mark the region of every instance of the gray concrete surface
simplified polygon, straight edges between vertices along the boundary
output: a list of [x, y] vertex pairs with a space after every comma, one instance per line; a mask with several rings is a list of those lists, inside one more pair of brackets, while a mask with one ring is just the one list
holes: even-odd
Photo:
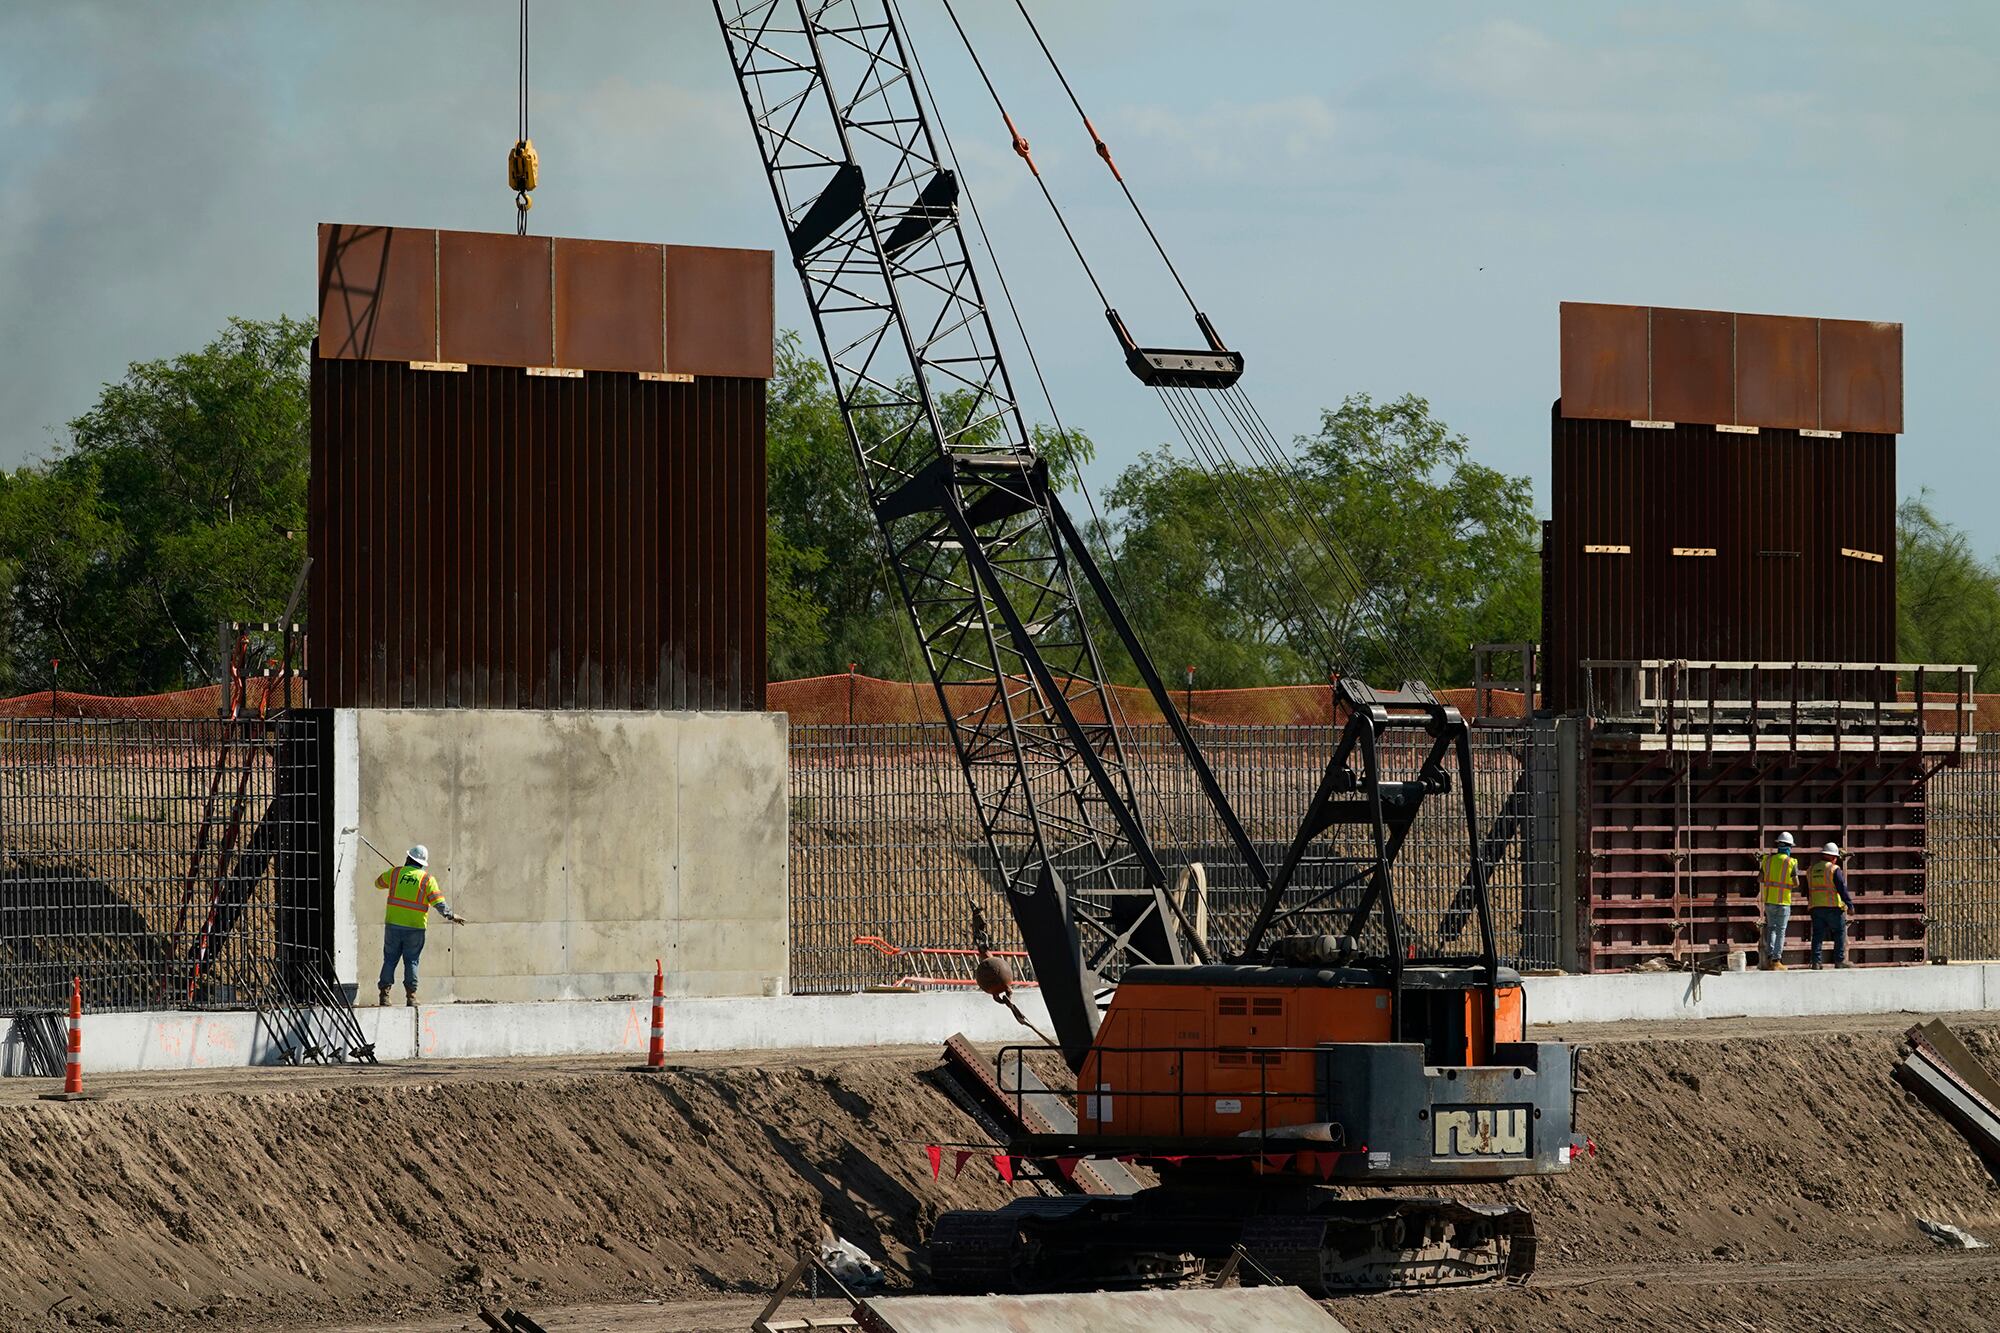
[[649, 992], [654, 958], [664, 960], [671, 996], [771, 996], [786, 991], [788, 949], [786, 719], [781, 714], [354, 710], [337, 721], [336, 862], [337, 968], [369, 997], [378, 978], [383, 902], [374, 882], [385, 866], [348, 827], [397, 858], [413, 842], [427, 843], [450, 903], [472, 923], [456, 927], [434, 919], [422, 961], [423, 999], [502, 1001], [585, 999]]

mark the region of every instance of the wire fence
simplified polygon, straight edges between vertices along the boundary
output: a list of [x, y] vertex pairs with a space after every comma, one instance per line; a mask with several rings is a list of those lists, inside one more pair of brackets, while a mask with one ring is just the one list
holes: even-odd
[[0, 1012], [38, 1012], [67, 1006], [72, 975], [82, 978], [86, 1008], [94, 1011], [257, 1006], [294, 989], [300, 970], [320, 965], [329, 943], [330, 921], [320, 879], [322, 718], [311, 713], [271, 719], [16, 719], [0, 722]]
[[1942, 769], [1931, 777], [1925, 790], [1926, 909], [1926, 950], [1930, 957], [1951, 960], [2000, 960], [2000, 733], [1980, 733], [1957, 766]]
[[[1019, 947], [956, 759], [941, 725], [924, 723], [795, 725], [791, 728], [790, 803], [793, 989], [803, 992], [838, 992], [913, 981], [936, 983], [939, 960], [971, 943], [970, 905], [984, 907], [998, 947]], [[1497, 943], [1503, 958], [1518, 967], [1557, 966], [1556, 760], [1553, 729], [1523, 724], [1474, 729], [1474, 779]], [[1260, 902], [1244, 866], [1165, 727], [1140, 725], [1125, 730], [1126, 754], [1137, 781], [1140, 810], [1161, 861], [1172, 873], [1197, 862], [1205, 874], [1205, 935], [1225, 953], [1246, 934]], [[1265, 863], [1279, 865], [1339, 736], [1332, 726], [1201, 726], [1197, 738]], [[1469, 911], [1467, 829], [1454, 793], [1428, 801], [1398, 863], [1396, 885], [1402, 921], [1421, 954], [1477, 951], [1477, 925]], [[1417, 741], [1392, 739], [1388, 763], [1398, 773], [1416, 768]], [[1196, 893], [1182, 899], [1197, 916]]]

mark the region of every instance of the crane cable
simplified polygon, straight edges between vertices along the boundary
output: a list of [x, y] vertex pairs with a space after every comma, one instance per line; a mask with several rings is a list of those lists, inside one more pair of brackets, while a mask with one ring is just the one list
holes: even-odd
[[[1028, 142], [1016, 126], [1005, 106], [1004, 101], [954, 8], [951, 0], [941, 0], [942, 6], [950, 19], [986, 89], [1000, 114], [1007, 129], [1015, 152], [1027, 165], [1039, 188], [1044, 199], [1056, 220], [1099, 300], [1101, 305], [1109, 310], [1111, 304], [1058, 202], [1054, 198], [1052, 191], [1033, 160]], [[1229, 468], [1228, 451], [1218, 436], [1214, 441], [1216, 450], [1221, 457], [1212, 456], [1200, 442], [1200, 434], [1204, 426], [1212, 435], [1213, 427], [1208, 424], [1205, 410], [1191, 399], [1184, 405], [1186, 416], [1170, 407], [1169, 413], [1192, 455], [1198, 452], [1201, 456], [1198, 460], [1206, 473], [1214, 480], [1218, 480], [1214, 469], [1218, 467]], [[1249, 502], [1240, 484], [1233, 498], [1241, 519], [1248, 521], [1255, 528], [1260, 526], [1255, 523], [1257, 507]], [[1080, 472], [1077, 479], [1079, 487], [1083, 489], [1092, 511], [1093, 517], [1101, 528], [1102, 522], [1087, 489], [1082, 487]], [[1317, 646], [1330, 661], [1333, 645], [1329, 638]], [[1285, 599], [1272, 589], [1274, 603], [1281, 607]], [[1271, 567], [1283, 568], [1287, 574], [1295, 574], [1287, 567], [1276, 561]], [[913, 55], [913, 63], [917, 64], [920, 79], [922, 79], [921, 65]], [[1303, 594], [1303, 585], [1297, 585], [1294, 591]], [[1107, 567], [1115, 567], [1115, 562], [1106, 560]], [[989, 238], [986, 245], [991, 256], [992, 250]], [[944, 135], [949, 149], [949, 133]], [[1108, 163], [1108, 147], [1103, 151]], [[1002, 287], [1004, 293], [1007, 286], [1002, 278]], [[1154, 241], [1157, 247], [1160, 242], [1155, 234]], [[1035, 359], [1030, 345], [1031, 363]], [[961, 171], [961, 188], [965, 187]], [[1187, 292], [1186, 286], [1182, 284], [1183, 294]], [[1188, 299], [1193, 305], [1193, 298], [1189, 294]], [[975, 206], [972, 210], [977, 218], [977, 211]], [[934, 94], [930, 99], [935, 107]], [[1042, 386], [1046, 397], [1046, 383]], [[1180, 282], [1177, 271], [1174, 278]], [[1161, 398], [1166, 402], [1164, 391]], [[970, 196], [968, 191], [968, 203], [970, 207]], [[1135, 200], [1133, 204], [1136, 211], [1137, 205]], [[930, 91], [926, 82], [926, 92]], [[1023, 332], [1023, 342], [1027, 342]], [[1149, 224], [1147, 230], [1152, 234]], [[1172, 268], [1170, 259], [1167, 264]], [[1019, 320], [1016, 312], [1017, 326]]]
[[517, 141], [508, 154], [508, 186], [514, 191], [517, 214], [517, 235], [527, 235], [527, 215], [532, 206], [530, 194], [538, 185], [538, 155], [529, 136], [528, 111], [528, 59], [529, 55], [528, 0], [520, 0], [518, 38], [517, 120], [518, 124]]
[[[1221, 405], [1239, 439], [1275, 471], [1321, 548], [1321, 559], [1349, 590], [1349, 613], [1358, 612], [1366, 600], [1366, 583], [1297, 487], [1289, 457], [1239, 384], [1222, 393]], [[1138, 202], [1105, 141], [1095, 127], [1061, 65], [1037, 25], [1024, 0], [1015, 0], [1016, 7], [1091, 138], [1094, 150], [1103, 161], [1191, 309], [1200, 315], [1199, 307], [1158, 234]], [[1377, 626], [1380, 637], [1407, 672], [1415, 665], [1412, 658], [1385, 623]], [[1345, 637], [1347, 615], [1343, 617], [1341, 637]]]
[[[1320, 646], [1329, 669], [1342, 669], [1348, 633], [1357, 617], [1370, 623], [1380, 644], [1408, 679], [1420, 675], [1414, 655], [1392, 628], [1351, 558], [1343, 551], [1298, 485], [1296, 464], [1239, 385], [1221, 393], [1218, 413], [1253, 465], [1272, 471], [1306, 540], [1305, 544], [1331, 585], [1347, 591], [1337, 629], [1328, 629]], [[1023, 0], [1015, 0], [1018, 9], [1089, 134], [1097, 155], [1103, 160], [1190, 307], [1199, 315], [1199, 306], [1143, 210]], [[1013, 139], [1016, 153], [1022, 155], [1100, 300], [1108, 307], [1104, 292], [1068, 222], [1033, 161], [992, 80], [949, 0], [941, 0]], [[1192, 455], [1197, 452], [1197, 434], [1206, 431], [1211, 448], [1219, 450], [1229, 470], [1239, 470], [1235, 455], [1225, 446], [1204, 402], [1190, 391], [1183, 391], [1182, 411], [1168, 410]], [[1280, 552], [1267, 522], [1251, 525], [1275, 557]], [[1297, 619], [1325, 622], [1318, 598], [1306, 597], [1313, 614]], [[1256, 509], [1248, 504], [1241, 484], [1236, 492], [1239, 508]], [[1202, 464], [1214, 477], [1213, 457]]]
[[1113, 159], [1108, 145], [1095, 129], [1065, 73], [1045, 40], [1027, 8], [1024, 0], [1015, 0], [1018, 9], [1089, 134], [1097, 155], [1103, 160], [1192, 310], [1199, 314], [1199, 307]]
[[1110, 309], [1110, 302], [1070, 227], [1067, 219], [1056, 202], [1032, 157], [1029, 143], [1016, 127], [998, 91], [963, 26], [950, 0], [942, 0], [943, 8], [957, 31], [980, 77], [1001, 115], [1010, 135], [1012, 149], [1027, 165], [1099, 299], [1101, 305]]

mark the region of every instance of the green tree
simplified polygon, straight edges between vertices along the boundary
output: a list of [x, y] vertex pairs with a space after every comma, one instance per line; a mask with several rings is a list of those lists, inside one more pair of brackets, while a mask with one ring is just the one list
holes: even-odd
[[1160, 450], [1123, 472], [1107, 495], [1122, 597], [1147, 649], [1168, 672], [1193, 663], [1203, 684], [1226, 687], [1319, 680], [1332, 668], [1390, 684], [1411, 673], [1437, 686], [1468, 681], [1472, 641], [1534, 638], [1539, 617], [1538, 532], [1530, 482], [1472, 461], [1467, 440], [1434, 417], [1426, 400], [1411, 394], [1383, 404], [1358, 394], [1323, 414], [1318, 432], [1299, 439], [1292, 458], [1219, 475]]
[[1969, 663], [1979, 667], [1978, 688], [1983, 691], [2000, 688], [2000, 565], [1979, 559], [1963, 531], [1943, 521], [1933, 512], [1928, 491], [1903, 501], [1898, 510], [1897, 565], [1898, 654], [1903, 661], [1918, 663]]
[[312, 326], [283, 318], [270, 321], [235, 320], [202, 350], [167, 360], [136, 363], [70, 426], [70, 440], [52, 461], [18, 470], [0, 493], [0, 558], [14, 590], [5, 607], [9, 672], [15, 688], [41, 688], [48, 658], [61, 657], [64, 686], [106, 693], [131, 693], [178, 688], [214, 679], [218, 619], [274, 620], [282, 610], [304, 554], [310, 411], [306, 361]]

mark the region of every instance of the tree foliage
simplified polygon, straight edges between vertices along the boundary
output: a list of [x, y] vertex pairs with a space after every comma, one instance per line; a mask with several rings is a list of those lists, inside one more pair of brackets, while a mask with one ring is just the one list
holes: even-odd
[[1230, 687], [1320, 680], [1336, 669], [1392, 685], [1410, 674], [1442, 686], [1468, 680], [1472, 641], [1534, 638], [1539, 615], [1538, 535], [1529, 482], [1472, 461], [1467, 441], [1434, 417], [1426, 400], [1411, 394], [1384, 404], [1359, 394], [1322, 414], [1319, 431], [1299, 439], [1290, 459], [1218, 474], [1158, 450], [1125, 470], [1108, 493], [1110, 531], [1128, 610], [1154, 657], [1171, 669], [1194, 664], [1201, 684]]
[[237, 320], [197, 353], [132, 365], [70, 429], [70, 439], [53, 460], [15, 470], [0, 485], [0, 692], [46, 688], [52, 659], [60, 659], [62, 687], [104, 693], [132, 693], [184, 687], [214, 679], [218, 619], [273, 620], [281, 613], [304, 554], [310, 411], [305, 358], [312, 328], [283, 317], [269, 322]]
[[2000, 564], [1977, 557], [1965, 533], [1940, 519], [1932, 510], [1927, 492], [1903, 501], [1898, 511], [1897, 585], [1898, 599], [1898, 655], [1911, 663], [1969, 663], [1979, 667], [1978, 688], [1984, 692], [2000, 688]]

